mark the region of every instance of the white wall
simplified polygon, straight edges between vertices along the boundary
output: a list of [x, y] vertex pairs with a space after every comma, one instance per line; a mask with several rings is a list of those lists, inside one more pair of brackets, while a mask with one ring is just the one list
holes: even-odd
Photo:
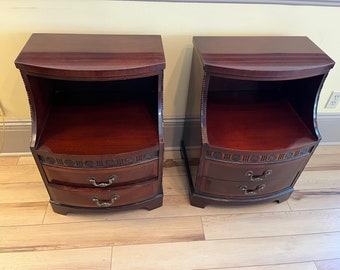
[[340, 34], [338, 26], [340, 25], [340, 7], [323, 7], [276, 5], [260, 5], [207, 3], [177, 3], [155, 2], [116, 1], [100, 0], [42, 0], [12, 0], [4, 1], [0, 0], [0, 103], [5, 112], [7, 119], [30, 119], [29, 107], [25, 90], [19, 72], [14, 66], [14, 60], [32, 32], [98, 33], [115, 34], [158, 34], [162, 35], [167, 64], [164, 85], [164, 116], [169, 117], [183, 116], [185, 111], [187, 86], [189, 81], [189, 73], [191, 61], [192, 36], [197, 35], [304, 35], [309, 37], [331, 57], [338, 63], [331, 72], [324, 86], [319, 103], [319, 112], [325, 112], [340, 113], [340, 106], [334, 110], [323, 108], [333, 90], [340, 91]]

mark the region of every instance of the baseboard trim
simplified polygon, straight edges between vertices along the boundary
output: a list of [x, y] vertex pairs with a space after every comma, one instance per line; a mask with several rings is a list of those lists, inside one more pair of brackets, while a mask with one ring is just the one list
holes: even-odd
[[[29, 147], [31, 138], [31, 120], [27, 119], [13, 119], [5, 121], [5, 134], [3, 151], [0, 156], [19, 155], [26, 155], [30, 153]], [[188, 125], [193, 125], [199, 132], [200, 124], [199, 118], [171, 117], [164, 117], [164, 124], [165, 150], [168, 155], [171, 151], [178, 152], [180, 149], [180, 144], [182, 137], [183, 129], [185, 121]], [[321, 145], [340, 145], [340, 113], [318, 113], [318, 127], [322, 138]]]
[[5, 128], [4, 137], [0, 139], [4, 141], [2, 152], [0, 156], [5, 156], [28, 155], [30, 152], [29, 145], [30, 147], [31, 133], [31, 120], [27, 119], [10, 119], [5, 121], [4, 130]]
[[319, 113], [318, 116], [318, 126], [322, 139], [320, 144], [323, 145], [340, 145], [340, 113]]

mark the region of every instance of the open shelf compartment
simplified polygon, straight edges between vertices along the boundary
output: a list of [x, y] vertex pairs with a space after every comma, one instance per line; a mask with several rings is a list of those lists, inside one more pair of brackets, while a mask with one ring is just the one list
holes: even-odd
[[[208, 142], [212, 146], [230, 149], [235, 149], [247, 151], [264, 151], [299, 148], [316, 142], [318, 138], [312, 127], [310, 129], [295, 109], [294, 103], [291, 103], [290, 92], [285, 88], [293, 86], [295, 81], [286, 82], [279, 81], [269, 82], [244, 81], [238, 80], [224, 79], [216, 77], [211, 77], [211, 87], [208, 93], [206, 111], [206, 123]], [[311, 89], [300, 89], [301, 92]], [[304, 106], [303, 101], [300, 106]], [[299, 80], [295, 80], [299, 84]]]
[[46, 118], [44, 127], [38, 143], [38, 150], [45, 150], [60, 154], [75, 155], [93, 155], [116, 154], [136, 151], [157, 146], [158, 142], [157, 95], [157, 77], [148, 77], [139, 79], [99, 82], [87, 82], [48, 80], [51, 87], [49, 112]]

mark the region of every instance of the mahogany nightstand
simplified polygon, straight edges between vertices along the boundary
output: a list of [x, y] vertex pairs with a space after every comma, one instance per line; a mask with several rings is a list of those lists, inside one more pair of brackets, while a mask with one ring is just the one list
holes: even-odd
[[163, 71], [165, 67], [165, 60], [160, 36], [128, 35], [45, 34], [33, 34], [23, 48], [15, 62], [16, 66], [20, 71], [26, 87], [30, 103], [33, 123], [31, 149], [50, 197], [50, 202], [55, 212], [65, 214], [71, 211], [113, 211], [142, 208], [151, 209], [162, 206], [162, 168], [164, 147], [162, 126], [163, 116]]
[[[316, 120], [318, 98], [324, 81], [334, 62], [328, 56], [306, 37], [194, 37], [193, 41], [194, 45], [191, 77], [188, 97], [187, 114], [188, 119], [200, 116], [200, 128], [196, 130], [189, 120], [185, 127], [182, 145], [182, 153], [185, 159], [191, 189], [190, 194], [191, 205], [204, 207], [208, 204], [240, 204], [270, 201], [283, 201], [288, 199], [298, 178], [321, 139]], [[198, 148], [190, 147], [194, 140], [201, 142]]]

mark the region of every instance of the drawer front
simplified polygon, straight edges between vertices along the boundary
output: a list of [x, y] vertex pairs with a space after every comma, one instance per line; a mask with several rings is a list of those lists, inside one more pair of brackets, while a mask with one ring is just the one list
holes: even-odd
[[206, 160], [203, 171], [203, 177], [205, 177], [223, 180], [238, 181], [242, 181], [259, 182], [267, 180], [286, 179], [294, 179], [297, 172], [304, 168], [308, 158], [301, 158], [301, 159], [273, 164], [250, 165], [238, 164], [233, 164], [222, 162]]
[[105, 188], [101, 189], [95, 188], [79, 188], [61, 185], [51, 184], [48, 185], [48, 189], [52, 200], [56, 203], [73, 206], [96, 208], [106, 208], [119, 206], [132, 204], [144, 201], [150, 199], [158, 194], [160, 189], [157, 179], [143, 182], [139, 184], [122, 186], [117, 188]]
[[43, 164], [43, 168], [46, 174], [47, 178], [50, 183], [65, 185], [87, 187], [101, 187], [103, 188], [136, 181], [151, 179], [157, 177], [158, 173], [158, 160], [153, 161], [137, 165], [117, 168], [105, 169], [68, 169], [44, 165]]
[[230, 181], [214, 179], [208, 178], [202, 179], [200, 187], [200, 193], [206, 195], [217, 197], [226, 198], [236, 198], [240, 199], [242, 198], [246, 199], [266, 196], [283, 190], [289, 187], [293, 184], [295, 177], [294, 178], [280, 181], [280, 180], [265, 181], [261, 182], [239, 181]]

